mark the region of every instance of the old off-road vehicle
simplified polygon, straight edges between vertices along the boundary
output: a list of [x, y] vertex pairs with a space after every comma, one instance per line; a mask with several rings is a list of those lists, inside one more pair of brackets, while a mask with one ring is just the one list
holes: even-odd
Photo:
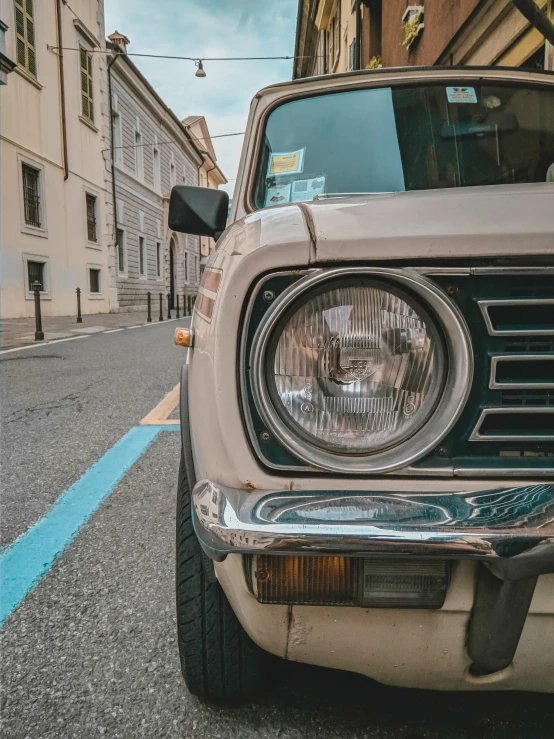
[[270, 86], [254, 96], [228, 227], [225, 192], [177, 186], [171, 196], [170, 227], [178, 231], [216, 236], [217, 245], [204, 272], [191, 327], [177, 332], [176, 341], [189, 347], [182, 377], [181, 402], [182, 457], [177, 509], [177, 590], [179, 647], [185, 681], [193, 693], [214, 698], [242, 696], [260, 685], [263, 650], [286, 659], [358, 672], [390, 685], [451, 690], [509, 689], [554, 692], [554, 74], [507, 69], [429, 68], [341, 74]]

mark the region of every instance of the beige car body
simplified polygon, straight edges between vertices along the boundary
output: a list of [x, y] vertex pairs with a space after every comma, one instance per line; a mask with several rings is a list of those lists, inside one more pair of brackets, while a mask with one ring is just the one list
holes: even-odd
[[[460, 72], [440, 70], [388, 72], [372, 75], [346, 75], [275, 86], [258, 93], [252, 104], [229, 224], [211, 257], [193, 319], [194, 347], [188, 351], [188, 400], [195, 479], [260, 497], [267, 491], [309, 491], [336, 488], [337, 480], [325, 473], [303, 476], [273, 474], [261, 466], [247, 438], [237, 385], [237, 340], [248, 290], [261, 274], [282, 269], [308, 269], [332, 262], [339, 266], [365, 259], [376, 265], [382, 259], [506, 257], [524, 254], [554, 256], [554, 183], [502, 186], [334, 198], [255, 211], [248, 203], [251, 168], [265, 114], [278, 102], [313, 92], [387, 85], [390, 81], [459, 79]], [[215, 565], [215, 573], [244, 629], [264, 650], [290, 660], [357, 672], [391, 685], [433, 689], [458, 690], [509, 689], [554, 692], [554, 574], [540, 575], [516, 655], [509, 668], [482, 677], [470, 675], [466, 637], [474, 596], [476, 563], [471, 560], [455, 562], [446, 602], [438, 611], [260, 604], [247, 586], [239, 548]], [[350, 477], [340, 480], [341, 490], [388, 492], [468, 493], [535, 484], [537, 479], [521, 473], [518, 477], [464, 476], [463, 470], [451, 469], [439, 476], [421, 476], [408, 468], [395, 475]], [[487, 77], [501, 80], [546, 80], [531, 73], [491, 70]], [[478, 71], [465, 70], [464, 81], [483, 77]], [[540, 481], [553, 481], [554, 475], [546, 471]], [[205, 278], [210, 274], [218, 277], [214, 283]], [[554, 534], [552, 519], [547, 532]]]

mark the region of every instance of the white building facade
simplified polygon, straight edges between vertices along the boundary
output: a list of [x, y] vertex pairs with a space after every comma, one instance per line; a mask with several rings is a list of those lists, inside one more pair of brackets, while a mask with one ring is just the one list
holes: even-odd
[[40, 283], [43, 315], [74, 315], [77, 311], [76, 289], [80, 287], [82, 313], [102, 313], [113, 309], [110, 300], [109, 257], [112, 235], [108, 229], [106, 207], [107, 183], [103, 150], [109, 145], [103, 134], [102, 119], [108, 105], [106, 60], [104, 36], [104, 0], [72, 0], [71, 9], [60, 0], [1, 0], [1, 17], [5, 56], [16, 65], [1, 89], [1, 247], [2, 251], [1, 316], [7, 318], [32, 316], [34, 312], [32, 284]]
[[[120, 311], [144, 310], [147, 305], [147, 293], [151, 294], [153, 317], [159, 312], [159, 300], [161, 294], [164, 316], [170, 303], [171, 308], [183, 305], [186, 298], [196, 295], [200, 274], [200, 246], [198, 237], [174, 233], [167, 228], [169, 197], [172, 186], [176, 184], [198, 185], [203, 158], [183, 124], [162, 100], [126, 54], [127, 38], [116, 32], [109, 37], [112, 53], [108, 58], [111, 95], [111, 113], [110, 130], [113, 137], [113, 169], [115, 185], [115, 229], [117, 236], [111, 265], [112, 283], [115, 287], [117, 307]], [[113, 192], [107, 197], [113, 201]]]

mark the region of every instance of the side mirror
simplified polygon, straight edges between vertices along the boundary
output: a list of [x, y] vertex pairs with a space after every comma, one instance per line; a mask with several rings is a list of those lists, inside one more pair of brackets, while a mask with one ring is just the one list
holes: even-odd
[[179, 185], [172, 188], [170, 201], [168, 225], [171, 230], [202, 236], [208, 236], [216, 238], [225, 230], [227, 218], [229, 201], [228, 193], [224, 191], [200, 187]]

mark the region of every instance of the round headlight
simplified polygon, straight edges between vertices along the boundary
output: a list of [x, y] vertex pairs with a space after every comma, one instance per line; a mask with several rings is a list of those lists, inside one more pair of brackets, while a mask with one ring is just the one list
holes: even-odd
[[273, 334], [266, 357], [267, 386], [276, 411], [291, 429], [310, 443], [323, 449], [351, 454], [368, 454], [394, 445], [412, 435], [428, 419], [435, 407], [445, 379], [445, 361], [440, 335], [427, 312], [404, 292], [382, 283], [366, 280], [354, 280], [327, 285], [293, 306], [286, 312]]
[[308, 463], [328, 470], [352, 473], [386, 471], [403, 467], [421, 457], [443, 438], [460, 415], [471, 385], [473, 362], [468, 330], [456, 307], [438, 287], [424, 277], [410, 271], [375, 268], [350, 268], [315, 272], [289, 287], [271, 307], [254, 340], [251, 359], [252, 392], [259, 412], [269, 431], [291, 452]]

